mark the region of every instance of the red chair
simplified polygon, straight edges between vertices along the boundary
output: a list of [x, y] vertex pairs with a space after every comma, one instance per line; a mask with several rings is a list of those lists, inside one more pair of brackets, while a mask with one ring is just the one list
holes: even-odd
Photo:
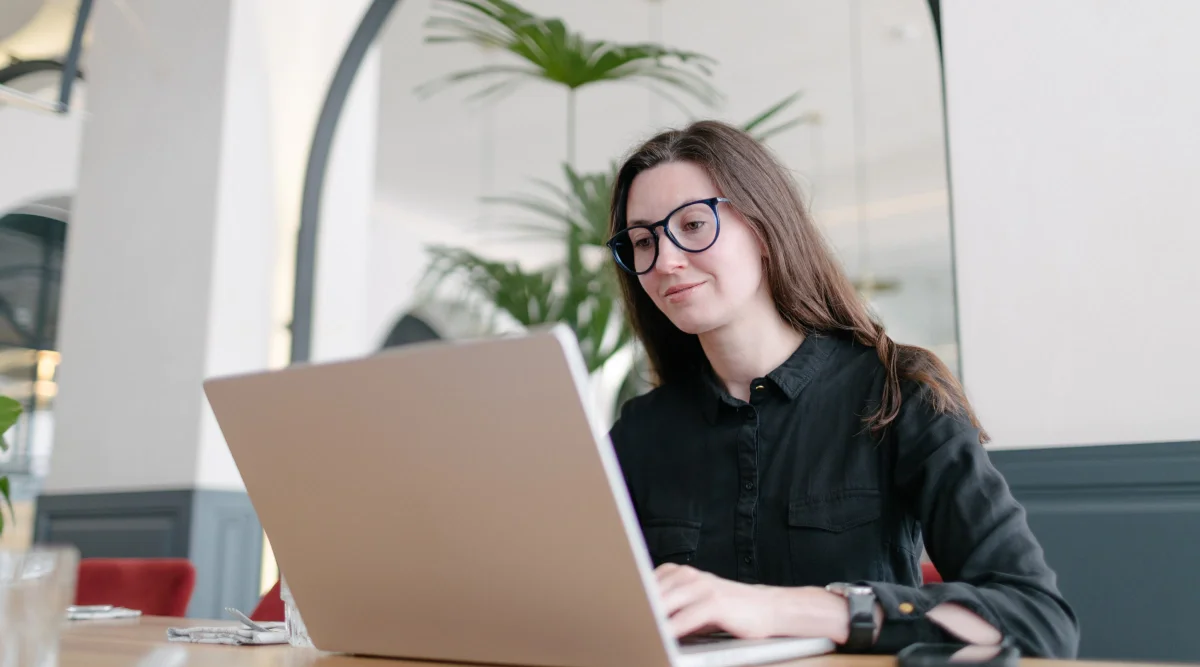
[[284, 606], [281, 598], [280, 589], [280, 582], [277, 580], [273, 587], [264, 595], [250, 616], [251, 619], [257, 622], [282, 622], [285, 620], [284, 615]]
[[943, 580], [940, 574], [931, 561], [922, 561], [921, 565], [923, 582], [927, 584], [932, 583], [941, 583]]
[[165, 558], [87, 558], [80, 561], [75, 601], [75, 605], [111, 605], [139, 610], [146, 616], [185, 617], [195, 584], [195, 568], [187, 559]]

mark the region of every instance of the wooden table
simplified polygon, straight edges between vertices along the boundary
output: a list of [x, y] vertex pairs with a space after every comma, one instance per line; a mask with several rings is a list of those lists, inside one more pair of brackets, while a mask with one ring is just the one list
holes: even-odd
[[[153, 617], [144, 617], [139, 619], [104, 621], [72, 621], [62, 635], [58, 667], [381, 667], [446, 664], [352, 657], [287, 646], [225, 646], [167, 642], [166, 635], [167, 627], [233, 625], [233, 622]], [[884, 656], [827, 655], [795, 661], [790, 665], [808, 667], [895, 667], [895, 658]], [[1022, 667], [1111, 667], [1136, 663], [1067, 662], [1026, 659], [1022, 661]]]

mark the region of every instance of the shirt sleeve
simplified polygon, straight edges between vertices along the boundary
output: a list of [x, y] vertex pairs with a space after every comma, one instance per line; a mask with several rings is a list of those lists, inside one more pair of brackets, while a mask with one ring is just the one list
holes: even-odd
[[885, 617], [874, 651], [892, 653], [914, 642], [962, 642], [924, 615], [941, 603], [955, 603], [981, 616], [1027, 657], [1074, 658], [1078, 650], [1079, 632], [1077, 617], [1057, 589], [1056, 573], [1046, 564], [1043, 550], [1028, 525], [1024, 508], [1016, 501], [1003, 477], [993, 466], [979, 440], [979, 431], [961, 416], [934, 412], [926, 389], [910, 385], [904, 393], [900, 413], [892, 428], [895, 453], [893, 474], [895, 490], [922, 524], [926, 548], [945, 583], [928, 584], [919, 588], [886, 582], [860, 582], [873, 587]]

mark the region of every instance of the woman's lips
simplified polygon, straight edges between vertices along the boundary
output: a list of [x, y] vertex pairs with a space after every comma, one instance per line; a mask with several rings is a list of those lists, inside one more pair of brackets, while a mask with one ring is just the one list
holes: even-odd
[[704, 284], [703, 282], [691, 283], [676, 285], [669, 288], [665, 291], [664, 296], [667, 301], [671, 303], [678, 303], [687, 299], [694, 293], [696, 289]]

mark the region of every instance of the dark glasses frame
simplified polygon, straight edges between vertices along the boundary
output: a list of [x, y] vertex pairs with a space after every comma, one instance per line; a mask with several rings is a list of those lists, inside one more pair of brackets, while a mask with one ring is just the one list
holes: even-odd
[[[721, 203], [731, 203], [730, 199], [723, 197], [713, 197], [685, 203], [672, 210], [668, 215], [659, 221], [647, 224], [628, 226], [611, 237], [605, 244], [610, 250], [614, 260], [621, 269], [635, 276], [647, 274], [655, 267], [659, 254], [660, 245], [659, 236], [655, 231], [657, 227], [663, 227], [664, 235], [680, 250], [693, 254], [703, 252], [715, 244], [720, 234], [720, 217], [717, 206]], [[668, 224], [672, 216], [686, 208], [697, 204], [707, 204], [712, 211], [716, 227], [712, 241], [703, 248], [697, 249], [685, 248], [674, 235]], [[633, 229], [647, 229], [654, 240], [654, 256], [648, 268], [644, 271], [638, 272], [632, 267], [626, 266], [619, 256], [616, 241], [618, 237], [624, 235], [628, 238], [628, 232]]]

